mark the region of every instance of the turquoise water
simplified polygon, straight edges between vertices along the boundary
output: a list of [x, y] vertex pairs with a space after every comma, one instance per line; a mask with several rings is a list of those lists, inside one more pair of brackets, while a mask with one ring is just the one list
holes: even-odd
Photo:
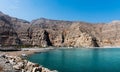
[[47, 52], [34, 54], [28, 57], [28, 61], [29, 60], [33, 62], [41, 64], [43, 66], [48, 68], [52, 70], [58, 70], [60, 72], [120, 72], [120, 49], [118, 48], [111, 48], [107, 49], [60, 49], [52, 50]]

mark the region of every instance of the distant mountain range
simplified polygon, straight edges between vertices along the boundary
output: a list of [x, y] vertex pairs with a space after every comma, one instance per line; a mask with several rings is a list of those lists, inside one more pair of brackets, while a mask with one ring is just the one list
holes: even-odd
[[20, 19], [13, 17], [12, 17], [1, 12], [0, 13], [0, 45], [4, 46], [9, 45], [16, 45], [33, 46], [38, 46], [43, 47], [52, 46], [59, 47], [64, 46], [71, 47], [69, 46], [76, 47], [94, 47], [111, 46], [120, 46], [120, 21], [114, 21], [110, 23], [104, 23], [94, 24], [83, 22], [68, 21], [58, 20], [54, 20], [43, 18], [37, 19], [30, 22], [25, 20]]

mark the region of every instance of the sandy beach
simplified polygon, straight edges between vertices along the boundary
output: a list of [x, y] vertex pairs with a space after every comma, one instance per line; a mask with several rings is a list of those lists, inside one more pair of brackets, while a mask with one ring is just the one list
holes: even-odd
[[0, 52], [0, 54], [4, 54], [12, 56], [20, 56], [24, 54], [24, 55], [28, 55], [33, 54], [37, 52], [45, 52], [50, 50], [54, 48], [22, 48], [22, 50], [20, 51], [12, 51]]
[[[37, 52], [45, 52], [56, 48], [49, 47], [51, 48], [40, 48], [34, 47], [36, 48], [22, 48], [22, 50], [20, 51], [12, 51], [0, 52], [0, 54], [5, 54], [13, 56], [21, 56], [23, 54], [28, 55], [33, 54]], [[108, 46], [104, 46], [106, 47], [85, 47], [86, 48], [93, 48], [91, 49], [96, 48], [120, 48], [119, 46], [112, 46], [114, 47]], [[68, 47], [70, 48], [66, 47], [64, 48], [67, 49], [74, 48], [72, 47]], [[63, 48], [65, 47], [61, 48], [59, 49], [65, 49]], [[83, 48], [84, 48], [84, 47], [83, 47]]]

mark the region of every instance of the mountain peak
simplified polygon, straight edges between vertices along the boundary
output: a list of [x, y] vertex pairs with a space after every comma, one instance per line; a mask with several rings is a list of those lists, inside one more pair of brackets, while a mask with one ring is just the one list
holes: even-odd
[[120, 20], [114, 20], [110, 23], [116, 23], [114, 24], [119, 23], [120, 23]]
[[40, 20], [46, 20], [48, 18], [41, 17]]
[[4, 13], [0, 11], [0, 15], [3, 15]]
[[1, 10], [0, 13], [2, 13]]

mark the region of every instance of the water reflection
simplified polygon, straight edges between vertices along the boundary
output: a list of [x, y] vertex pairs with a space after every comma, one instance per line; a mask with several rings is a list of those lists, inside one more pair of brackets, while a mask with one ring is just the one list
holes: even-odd
[[[91, 60], [93, 72], [99, 72], [99, 49], [93, 49], [92, 52], [92, 60]], [[95, 68], [94, 69], [94, 67], [95, 67]]]

